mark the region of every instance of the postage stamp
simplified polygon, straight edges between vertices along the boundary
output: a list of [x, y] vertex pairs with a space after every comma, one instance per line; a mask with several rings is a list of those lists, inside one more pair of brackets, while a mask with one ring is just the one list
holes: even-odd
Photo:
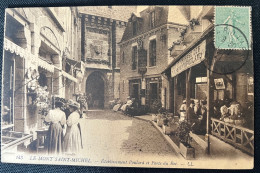
[[251, 25], [251, 7], [187, 6], [161, 6], [87, 6], [61, 7], [7, 8], [5, 12], [4, 41], [2, 58], [1, 119], [1, 161], [7, 163], [73, 165], [88, 166], [166, 168], [213, 169], [252, 169], [254, 165], [254, 78]]
[[235, 7], [220, 6], [216, 6], [215, 9], [215, 46], [219, 49], [251, 49], [251, 25], [250, 21], [251, 17], [251, 7], [241, 7], [233, 6]]

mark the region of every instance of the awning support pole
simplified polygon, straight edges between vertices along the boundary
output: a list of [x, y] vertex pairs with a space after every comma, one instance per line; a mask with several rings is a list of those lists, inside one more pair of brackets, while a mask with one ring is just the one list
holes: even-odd
[[[191, 72], [191, 68], [190, 68], [186, 70], [186, 103], [187, 111], [190, 105], [190, 82]], [[190, 112], [186, 111], [186, 118], [189, 123], [189, 113]]]
[[207, 118], [206, 131], [207, 147], [207, 154], [210, 155], [210, 138], [209, 133], [210, 135], [210, 107], [211, 109], [210, 104], [210, 95], [211, 89], [210, 85], [211, 87], [210, 76], [210, 71], [208, 67], [207, 69], [207, 88], [208, 86], [207, 91]]

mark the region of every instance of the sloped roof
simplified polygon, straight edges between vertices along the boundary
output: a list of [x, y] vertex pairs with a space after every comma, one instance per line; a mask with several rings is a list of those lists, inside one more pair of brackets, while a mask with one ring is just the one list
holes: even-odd
[[189, 23], [190, 18], [189, 11], [189, 5], [188, 7], [186, 6], [169, 6], [168, 18], [166, 19], [168, 19], [168, 23], [174, 23], [184, 25], [188, 25]]
[[140, 18], [140, 16], [141, 18], [140, 13], [134, 12], [130, 15], [133, 16], [131, 15], [135, 15], [135, 16]]
[[[152, 29], [156, 28], [168, 23], [170, 24], [185, 25], [185, 26], [189, 24], [189, 19], [186, 17], [184, 12], [180, 6], [150, 6], [145, 9], [139, 13], [132, 13], [130, 19], [135, 15], [138, 18], [142, 19], [142, 23], [141, 21], [138, 26], [138, 30], [136, 35], [133, 35], [132, 21], [131, 20], [128, 21], [127, 26], [122, 37], [121, 42], [125, 41], [139, 35], [149, 31]], [[150, 23], [149, 14], [151, 11], [155, 11], [156, 15], [154, 16], [156, 16], [155, 20], [156, 26], [152, 28], [150, 27]]]

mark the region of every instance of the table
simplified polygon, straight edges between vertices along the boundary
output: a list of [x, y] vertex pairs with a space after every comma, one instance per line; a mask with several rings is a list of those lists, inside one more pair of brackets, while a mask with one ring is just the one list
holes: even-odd
[[[40, 129], [36, 131], [37, 135], [36, 148], [38, 154], [39, 149], [44, 149], [45, 147], [45, 141], [47, 136], [48, 130], [49, 129]], [[43, 145], [40, 145], [40, 139], [43, 139]]]

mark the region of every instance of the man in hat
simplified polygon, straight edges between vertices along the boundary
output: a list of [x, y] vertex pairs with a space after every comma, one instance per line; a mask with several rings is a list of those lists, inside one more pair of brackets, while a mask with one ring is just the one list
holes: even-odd
[[191, 100], [190, 103], [190, 105], [187, 110], [188, 114], [187, 121], [188, 119], [188, 121], [192, 126], [194, 130], [195, 130], [198, 120], [198, 118], [195, 113], [194, 110], [195, 103], [194, 100]]
[[198, 118], [201, 114], [201, 105], [199, 100], [197, 99], [194, 100], [195, 105], [194, 108], [194, 112], [197, 116]]
[[206, 131], [207, 117], [207, 108], [206, 104], [207, 106], [207, 101], [203, 100], [201, 102], [201, 106], [200, 110], [201, 114], [199, 118], [200, 123], [198, 124], [200, 124], [199, 127], [199, 133], [204, 135], [205, 133], [206, 135]]
[[229, 116], [229, 110], [228, 105], [229, 107], [229, 101], [226, 99], [223, 106], [222, 105], [220, 109], [221, 115], [220, 121], [221, 120], [225, 120], [223, 119]]

